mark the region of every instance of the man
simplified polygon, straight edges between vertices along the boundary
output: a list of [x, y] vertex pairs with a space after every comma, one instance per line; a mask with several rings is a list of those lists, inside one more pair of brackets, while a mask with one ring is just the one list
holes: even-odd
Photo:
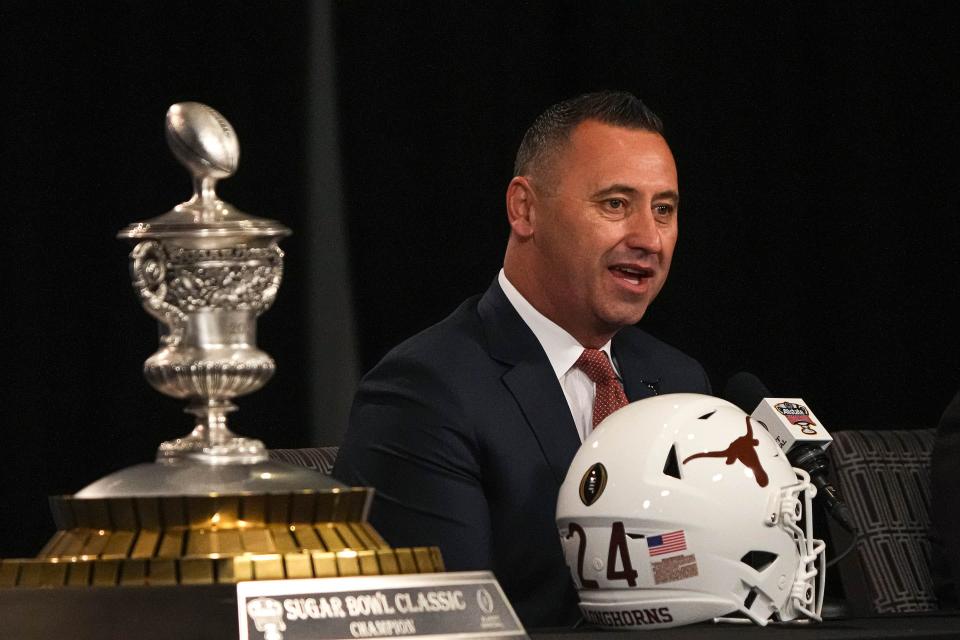
[[960, 457], [960, 392], [958, 392], [944, 411], [938, 424], [931, 459], [931, 517], [932, 521], [931, 544], [934, 561], [930, 565], [940, 609], [957, 609], [960, 605], [960, 525], [960, 510], [956, 506], [960, 491], [960, 478], [956, 472], [957, 461]]
[[563, 558], [554, 517], [559, 486], [582, 439], [602, 417], [627, 402], [664, 392], [710, 392], [707, 377], [697, 362], [634, 327], [665, 282], [677, 237], [678, 188], [675, 164], [657, 116], [631, 94], [606, 92], [581, 96], [553, 106], [538, 118], [523, 138], [505, 200], [510, 229], [503, 270], [484, 295], [468, 299], [450, 317], [394, 348], [361, 382], [333, 475], [350, 484], [377, 488], [370, 521], [393, 546], [439, 545], [449, 570], [492, 569], [526, 627], [569, 625], [578, 619], [576, 594]]

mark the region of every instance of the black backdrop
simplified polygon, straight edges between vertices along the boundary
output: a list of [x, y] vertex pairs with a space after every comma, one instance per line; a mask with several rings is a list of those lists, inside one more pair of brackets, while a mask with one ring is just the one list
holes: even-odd
[[[340, 147], [327, 152], [341, 162], [351, 279], [361, 371], [370, 368], [389, 347], [449, 313], [464, 297], [483, 290], [498, 270], [507, 233], [502, 198], [521, 133], [544, 106], [580, 92], [613, 86], [637, 92], [664, 118], [681, 173], [681, 238], [670, 281], [642, 324], [704, 362], [717, 388], [737, 369], [753, 370], [778, 394], [803, 396], [830, 428], [931, 427], [958, 386], [958, 339], [954, 319], [960, 229], [956, 183], [957, 25], [945, 3], [713, 2], [386, 2], [353, 0], [332, 5]], [[205, 101], [223, 112], [240, 133], [241, 171], [220, 188], [223, 197], [246, 211], [284, 221], [296, 234], [284, 242], [288, 269], [278, 302], [261, 320], [259, 341], [278, 360], [278, 374], [264, 390], [241, 400], [236, 429], [280, 447], [324, 441], [323, 411], [312, 410], [305, 372], [331, 364], [307, 355], [309, 301], [306, 262], [313, 249], [299, 230], [308, 225], [306, 156], [325, 142], [308, 134], [316, 6], [307, 3], [118, 2], [87, 5], [2, 3], [4, 272], [2, 293], [3, 451], [0, 556], [33, 555], [51, 531], [44, 496], [72, 492], [111, 470], [150, 459], [157, 443], [188, 430], [178, 403], [149, 390], [138, 370], [156, 347], [155, 328], [133, 298], [126, 272], [127, 249], [113, 235], [127, 223], [160, 214], [188, 196], [188, 180], [165, 148], [161, 123], [168, 104], [187, 99]]]
[[643, 324], [703, 360], [719, 385], [740, 367], [757, 372], [776, 393], [805, 395], [826, 421], [837, 426], [930, 425], [957, 384], [957, 337], [950, 312], [956, 297], [958, 222], [954, 172], [957, 39], [943, 5], [912, 4], [909, 9], [828, 3], [736, 3], [734, 8], [701, 2], [503, 4], [430, 3], [411, 6], [353, 2], [339, 16], [342, 100], [345, 162], [358, 315], [367, 367], [393, 344], [449, 311], [466, 293], [483, 290], [498, 267], [506, 234], [502, 201], [514, 151], [525, 128], [544, 105], [582, 91], [612, 86], [634, 90], [665, 118], [682, 177], [681, 239], [671, 281]]

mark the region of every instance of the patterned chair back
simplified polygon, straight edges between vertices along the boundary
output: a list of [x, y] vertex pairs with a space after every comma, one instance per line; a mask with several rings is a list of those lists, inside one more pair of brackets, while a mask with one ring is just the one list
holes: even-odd
[[[842, 581], [851, 605], [864, 612], [883, 613], [924, 612], [938, 609], [931, 572], [930, 464], [935, 429], [868, 431], [842, 431], [833, 433], [834, 443], [828, 450], [837, 487], [850, 508], [860, 531], [857, 551], [839, 564]], [[832, 538], [838, 539], [839, 528], [831, 522]]]
[[271, 459], [278, 461], [309, 468], [319, 471], [327, 475], [331, 473], [339, 450], [337, 446], [288, 449], [269, 449], [269, 455]]

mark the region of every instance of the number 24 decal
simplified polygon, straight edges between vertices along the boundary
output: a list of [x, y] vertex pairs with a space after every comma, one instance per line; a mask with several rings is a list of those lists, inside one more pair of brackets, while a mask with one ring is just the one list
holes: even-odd
[[[634, 570], [630, 559], [623, 522], [612, 522], [606, 569], [606, 580], [624, 579], [630, 587], [636, 587], [638, 572]], [[586, 544], [586, 534], [584, 530], [579, 524], [571, 522], [568, 526], [568, 540], [576, 533], [579, 539], [579, 543], [577, 559], [577, 575], [583, 588], [588, 589], [599, 589], [598, 581], [584, 578], [583, 567]], [[623, 565], [621, 570], [616, 570], [616, 563], [618, 555]]]

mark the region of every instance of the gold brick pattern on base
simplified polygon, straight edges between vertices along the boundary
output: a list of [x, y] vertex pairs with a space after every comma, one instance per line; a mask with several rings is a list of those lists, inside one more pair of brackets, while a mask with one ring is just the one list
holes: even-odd
[[[190, 557], [146, 560], [133, 558], [118, 560], [89, 559], [63, 562], [32, 559], [10, 559], [0, 561], [0, 587], [123, 586], [231, 583], [250, 580], [339, 577], [361, 575], [386, 575], [398, 573], [397, 553], [407, 558], [426, 559], [438, 552], [436, 547], [419, 547], [412, 549], [402, 548], [398, 549], [330, 552], [303, 552], [299, 553], [246, 555], [216, 558], [206, 557]], [[443, 572], [443, 565], [431, 562], [411, 573]]]
[[310, 578], [440, 572], [445, 570], [438, 547], [391, 548], [365, 519], [370, 494], [368, 489], [352, 488], [317, 492], [307, 491], [288, 494], [187, 496], [93, 499], [57, 497], [50, 500], [58, 530], [36, 558], [0, 560], [0, 587], [127, 586], [232, 583], [250, 580]]

